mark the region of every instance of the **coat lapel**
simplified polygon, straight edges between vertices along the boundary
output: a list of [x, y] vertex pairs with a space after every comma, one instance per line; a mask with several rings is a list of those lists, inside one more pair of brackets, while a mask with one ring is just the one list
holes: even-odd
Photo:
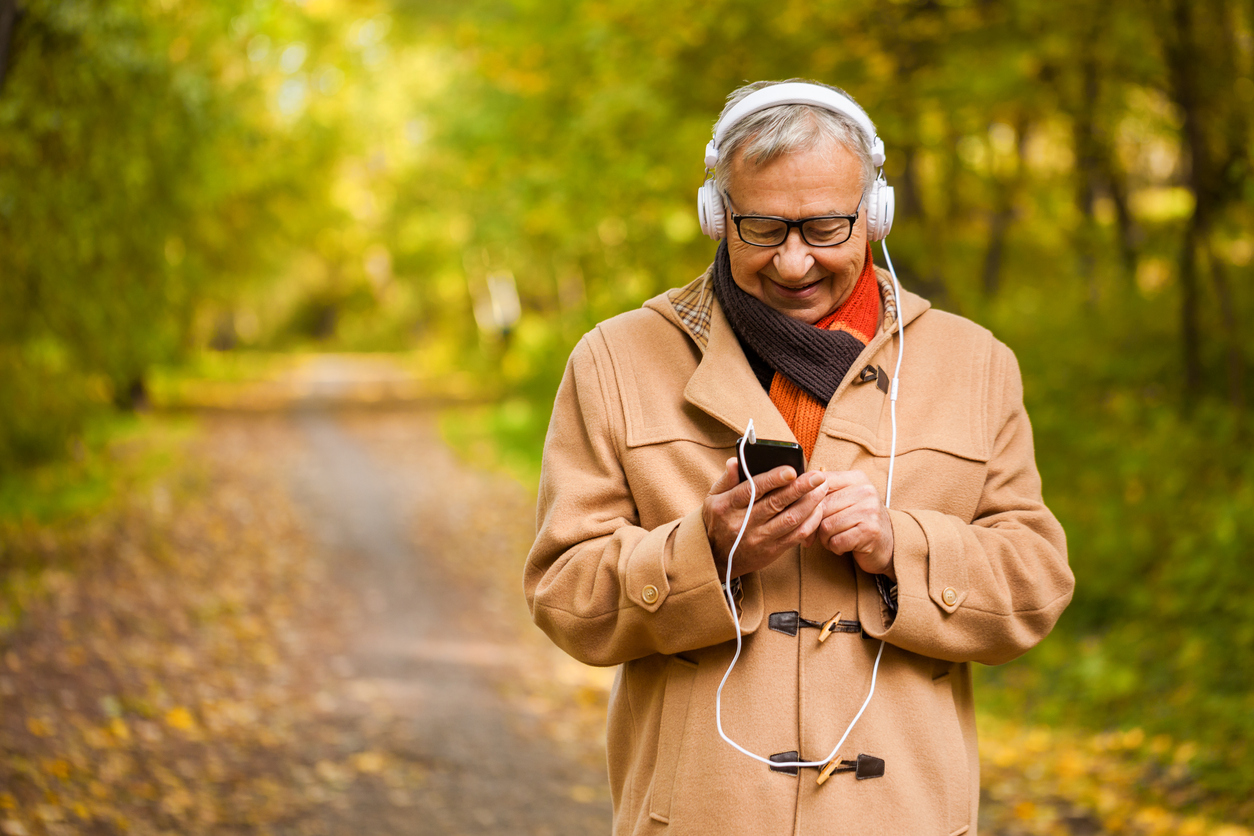
[[760, 438], [795, 441], [795, 437], [755, 376], [720, 305], [716, 302], [712, 305], [709, 341], [705, 354], [685, 389], [684, 395], [687, 401], [742, 434], [751, 418], [754, 422], [756, 435]]

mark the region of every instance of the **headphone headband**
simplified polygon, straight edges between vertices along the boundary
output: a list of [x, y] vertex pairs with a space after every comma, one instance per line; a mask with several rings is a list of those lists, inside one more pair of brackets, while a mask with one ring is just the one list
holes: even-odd
[[858, 125], [872, 145], [872, 161], [875, 167], [882, 167], [884, 160], [884, 145], [877, 135], [873, 124], [865, 112], [847, 97], [831, 89], [818, 85], [801, 82], [787, 82], [762, 88], [748, 95], [734, 106], [716, 125], [713, 138], [706, 148], [705, 163], [707, 168], [715, 168], [719, 159], [719, 148], [728, 131], [735, 125], [756, 112], [783, 104], [802, 104], [821, 108], [842, 114], [851, 119]]
[[[724, 234], [726, 207], [716, 182], [710, 176], [710, 170], [716, 167], [720, 159], [720, 146], [731, 128], [754, 113], [778, 105], [799, 104], [817, 107], [846, 116], [857, 125], [871, 145], [871, 160], [875, 168], [881, 168], [885, 162], [884, 146], [867, 114], [847, 96], [821, 85], [801, 82], [786, 82], [757, 89], [738, 102], [715, 125], [713, 137], [705, 148], [706, 180], [698, 191], [698, 214], [702, 233], [718, 241]], [[891, 228], [894, 211], [894, 194], [881, 173], [870, 185], [870, 192], [867, 198], [867, 233], [871, 241], [883, 240]]]

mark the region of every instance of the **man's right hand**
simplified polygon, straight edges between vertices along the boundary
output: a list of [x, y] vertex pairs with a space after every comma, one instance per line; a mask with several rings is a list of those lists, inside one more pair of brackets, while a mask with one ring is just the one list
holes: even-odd
[[[794, 546], [810, 542], [823, 517], [823, 501], [828, 489], [824, 474], [810, 471], [798, 477], [792, 467], [782, 466], [754, 477], [757, 495], [746, 531], [734, 557], [732, 575], [736, 577], [765, 568]], [[727, 460], [724, 472], [711, 488], [703, 504], [703, 519], [720, 579], [726, 578], [727, 559], [749, 505], [750, 489], [748, 482], [740, 480], [736, 457]]]

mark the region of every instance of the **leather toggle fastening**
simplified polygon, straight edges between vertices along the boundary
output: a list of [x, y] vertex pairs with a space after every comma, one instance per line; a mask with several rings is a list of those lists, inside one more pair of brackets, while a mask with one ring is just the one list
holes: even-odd
[[820, 643], [825, 642], [830, 635], [837, 630], [840, 624], [840, 617], [841, 613], [837, 612], [834, 616], [821, 626], [818, 639]]
[[859, 372], [854, 382], [858, 384], [863, 384], [874, 381], [879, 389], [886, 394], [889, 392], [890, 384], [889, 376], [881, 366], [874, 366], [868, 365]]
[[[822, 767], [805, 767], [821, 769], [817, 782], [821, 785], [834, 774], [854, 772], [856, 780], [881, 777], [885, 774], [885, 763], [883, 759], [865, 754], [859, 754], [856, 760], [834, 760]], [[769, 755], [769, 760], [775, 763], [794, 763], [802, 760], [796, 750]], [[777, 766], [773, 765], [768, 768], [774, 772], [793, 775], [799, 775], [799, 768], [795, 766]]]
[[870, 778], [883, 777], [885, 770], [885, 763], [883, 759], [859, 753], [856, 760], [830, 761], [821, 771], [816, 783], [823, 785], [832, 774], [854, 772], [857, 780], [864, 780]]
[[832, 633], [861, 633], [862, 629], [859, 621], [853, 620], [839, 620], [839, 613], [832, 619], [825, 623], [814, 621], [800, 617], [798, 612], [794, 611], [773, 613], [768, 616], [768, 623], [769, 629], [791, 636], [797, 636], [800, 628], [811, 628], [824, 630], [820, 637], [820, 641]]
[[[777, 763], [793, 763], [799, 760], [798, 751], [791, 751], [774, 754], [768, 757], [770, 761]], [[770, 771], [793, 775], [795, 776], [799, 774], [799, 768], [795, 766], [770, 766]]]

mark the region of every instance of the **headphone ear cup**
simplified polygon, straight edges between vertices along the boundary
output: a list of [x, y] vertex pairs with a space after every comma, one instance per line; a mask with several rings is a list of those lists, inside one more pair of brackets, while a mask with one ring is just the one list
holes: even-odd
[[699, 188], [697, 200], [700, 225], [702, 233], [715, 240], [720, 240], [725, 232], [725, 209], [722, 197], [717, 188], [716, 181], [709, 179]]
[[874, 182], [868, 199], [867, 224], [867, 230], [868, 238], [872, 241], [880, 241], [887, 237], [891, 229], [893, 219], [895, 203], [894, 189], [888, 185], [881, 177]]

